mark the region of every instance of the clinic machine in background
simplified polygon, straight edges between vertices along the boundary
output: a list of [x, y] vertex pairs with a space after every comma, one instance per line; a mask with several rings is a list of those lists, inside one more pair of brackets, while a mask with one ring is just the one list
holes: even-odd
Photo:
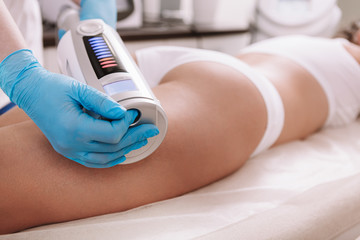
[[91, 20], [79, 21], [79, 15], [77, 10], [70, 8], [66, 8], [60, 15], [58, 22], [58, 27], [67, 31], [58, 44], [58, 55], [59, 67], [63, 73], [72, 77], [79, 81], [89, 85], [108, 95], [121, 105], [127, 109], [134, 109], [138, 111], [139, 116], [132, 125], [134, 126], [147, 123], [156, 125], [160, 131], [159, 135], [148, 139], [148, 144], [141, 148], [133, 151], [126, 155], [126, 160], [123, 164], [133, 163], [143, 159], [155, 151], [164, 139], [167, 129], [167, 118], [165, 113], [159, 102], [154, 95], [135, 63], [126, 49], [120, 37], [116, 31], [101, 20], [95, 19]]
[[257, 7], [257, 11], [255, 24], [257, 30], [254, 37], [254, 43], [268, 38], [286, 35], [297, 34], [302, 34], [311, 36], [326, 37], [332, 37], [336, 32], [341, 19], [342, 13], [337, 3], [337, 0], [258, 0]]

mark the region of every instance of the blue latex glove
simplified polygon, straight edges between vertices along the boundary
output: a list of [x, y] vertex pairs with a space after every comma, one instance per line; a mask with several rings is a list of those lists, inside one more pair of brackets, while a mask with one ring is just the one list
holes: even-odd
[[[92, 19], [101, 19], [107, 24], [115, 29], [116, 29], [117, 17], [117, 11], [116, 0], [81, 0], [80, 7], [79, 18], [80, 16], [80, 21]], [[61, 29], [60, 29], [58, 33], [59, 35], [59, 40], [65, 34], [65, 30]]]
[[[9, 55], [0, 65], [0, 86], [13, 102], [23, 109], [42, 131], [46, 136], [56, 151], [68, 158], [88, 167], [102, 168], [113, 166], [124, 161], [126, 154], [147, 144], [147, 138], [157, 135], [159, 132], [155, 125], [147, 124], [140, 125], [129, 129], [129, 125], [133, 122], [137, 115], [137, 111], [127, 111], [106, 95], [95, 89], [66, 76], [49, 72], [40, 65], [32, 54], [30, 50], [19, 50]], [[82, 106], [108, 119], [117, 119], [112, 121], [96, 119], [82, 111]]]
[[97, 19], [102, 19], [105, 23], [109, 25], [115, 29], [116, 28], [117, 16], [117, 11], [116, 0], [81, 0], [80, 7], [80, 20]]

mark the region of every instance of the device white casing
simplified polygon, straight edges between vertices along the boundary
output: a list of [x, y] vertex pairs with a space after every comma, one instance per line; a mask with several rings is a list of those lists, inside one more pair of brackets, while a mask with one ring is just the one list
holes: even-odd
[[95, 36], [99, 34], [103, 34], [111, 45], [112, 49], [119, 57], [126, 70], [131, 76], [138, 90], [137, 91], [121, 92], [112, 96], [110, 96], [126, 109], [137, 109], [140, 113], [140, 119], [134, 125], [150, 123], [156, 125], [160, 131], [159, 135], [148, 139], [148, 144], [141, 148], [133, 151], [126, 155], [126, 160], [121, 164], [127, 164], [136, 162], [146, 157], [156, 150], [163, 140], [167, 130], [167, 117], [159, 102], [153, 94], [149, 86], [142, 75], [140, 71], [128, 52], [117, 32], [107, 25], [101, 20], [88, 20], [79, 22], [76, 26], [71, 26], [69, 31], [67, 31], [60, 41], [57, 48], [58, 56], [58, 61], [60, 69], [63, 73], [72, 77], [81, 82], [89, 85], [105, 93], [103, 85], [109, 82], [116, 81], [119, 74], [110, 74], [98, 79], [91, 64], [82, 38], [85, 36]]

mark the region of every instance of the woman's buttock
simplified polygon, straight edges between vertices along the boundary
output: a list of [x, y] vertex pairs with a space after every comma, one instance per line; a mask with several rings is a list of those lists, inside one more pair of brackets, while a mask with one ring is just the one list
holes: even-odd
[[305, 137], [322, 127], [326, 120], [328, 115], [328, 104], [326, 95], [318, 81], [305, 69], [295, 62], [284, 57], [260, 53], [246, 53], [248, 54], [239, 55], [238, 58], [248, 64], [256, 71], [268, 78], [272, 82], [282, 98], [285, 110], [285, 122], [283, 130], [276, 144], [285, 142], [296, 139]]

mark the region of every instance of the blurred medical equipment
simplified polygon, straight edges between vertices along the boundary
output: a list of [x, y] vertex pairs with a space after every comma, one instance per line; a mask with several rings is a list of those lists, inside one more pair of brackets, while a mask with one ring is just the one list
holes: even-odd
[[158, 148], [165, 136], [167, 129], [167, 117], [159, 102], [156, 98], [131, 57], [127, 51], [120, 37], [114, 29], [98, 19], [79, 21], [78, 11], [72, 8], [68, 8], [61, 13], [58, 22], [59, 29], [69, 30], [61, 39], [58, 46], [58, 58], [61, 71], [66, 74], [73, 77], [79, 81], [89, 85], [110, 96], [121, 105], [128, 109], [136, 109], [139, 114], [133, 125], [134, 126], [142, 124], [153, 124], [157, 126], [160, 132], [158, 136], [148, 139], [148, 144], [141, 148], [127, 154], [125, 164], [132, 163], [141, 160], [149, 155]]
[[38, 0], [40, 4], [42, 16], [45, 21], [55, 24], [58, 18], [60, 11], [66, 6], [74, 8], [78, 8], [78, 6], [71, 0]]
[[193, 7], [193, 0], [144, 0], [143, 3], [144, 22], [149, 23], [164, 23], [171, 22], [171, 23], [175, 22], [187, 24], [191, 24], [193, 15], [192, 11]]
[[323, 37], [332, 37], [336, 31], [342, 15], [341, 11], [337, 5], [337, 0], [259, 0], [257, 8], [256, 23], [255, 23], [257, 30], [254, 38], [254, 42], [268, 38], [277, 36], [293, 34], [300, 34]]
[[117, 8], [118, 12], [117, 19], [117, 28], [119, 29], [132, 28], [140, 28], [143, 24], [143, 15], [142, 0], [117, 0]]
[[243, 0], [239, 1], [223, 0], [193, 0], [194, 14], [193, 24], [196, 30], [217, 30], [221, 31], [234, 30], [244, 30], [248, 29], [250, 24], [253, 17], [256, 4], [256, 0]]
[[161, 12], [160, 8], [161, 0], [144, 0], [143, 3], [143, 12], [144, 22], [150, 22], [148, 23], [155, 22], [159, 22], [161, 13], [159, 12]]
[[[117, 24], [117, 28], [138, 28], [142, 26], [143, 22], [143, 9], [142, 4], [143, 6], [142, 0], [117, 0], [118, 20]], [[68, 7], [75, 8], [79, 7], [71, 0], [38, 0], [40, 4], [43, 18], [47, 22], [55, 24], [62, 9], [67, 6]]]
[[200, 31], [204, 30], [219, 31], [244, 30], [248, 29], [251, 21], [254, 15], [257, 0], [243, 0], [241, 1], [229, 0], [154, 0], [143, 0], [144, 8], [144, 20], [147, 22], [157, 22], [176, 21], [189, 25], [193, 25], [194, 29]]
[[193, 7], [192, 2], [193, 4], [193, 0], [174, 0], [170, 1], [166, 0], [162, 0], [160, 5], [161, 15], [161, 19], [167, 21], [179, 21], [185, 24], [191, 24], [193, 15], [192, 11]]

